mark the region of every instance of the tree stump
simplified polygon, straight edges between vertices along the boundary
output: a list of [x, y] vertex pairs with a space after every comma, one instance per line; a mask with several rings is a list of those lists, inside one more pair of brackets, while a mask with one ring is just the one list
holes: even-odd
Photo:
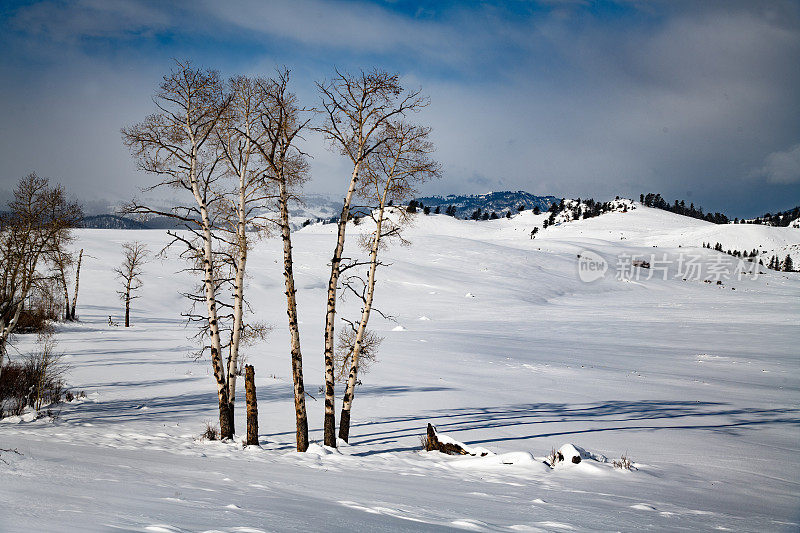
[[247, 430], [246, 445], [258, 445], [258, 415], [256, 391], [254, 376], [254, 367], [251, 365], [245, 365], [245, 372], [246, 409], [247, 415]]
[[439, 452], [451, 455], [476, 455], [467, 451], [459, 445], [454, 443], [444, 443], [439, 440], [438, 435], [432, 424], [428, 423], [427, 430], [427, 437], [425, 443], [425, 447], [426, 451], [439, 451]]

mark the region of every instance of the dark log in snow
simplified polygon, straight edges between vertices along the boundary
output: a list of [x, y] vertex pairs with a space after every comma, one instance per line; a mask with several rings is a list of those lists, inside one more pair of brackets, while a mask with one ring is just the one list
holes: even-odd
[[[425, 447], [426, 451], [439, 451], [439, 452], [451, 455], [469, 455], [473, 456], [477, 455], [466, 450], [461, 444], [448, 439], [444, 443], [440, 438], [435, 428], [432, 424], [428, 423], [427, 428], [427, 436], [425, 440]], [[487, 455], [487, 453], [482, 453], [481, 456]]]

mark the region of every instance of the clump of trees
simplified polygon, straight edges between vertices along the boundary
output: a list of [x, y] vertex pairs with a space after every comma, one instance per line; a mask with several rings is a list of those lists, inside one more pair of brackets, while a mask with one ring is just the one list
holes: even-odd
[[800, 205], [791, 209], [785, 211], [774, 213], [767, 213], [759, 217], [749, 220], [742, 219], [741, 221], [735, 220], [740, 223], [745, 223], [760, 224], [781, 227], [787, 227], [794, 221], [800, 219]]
[[71, 230], [78, 226], [83, 217], [82, 207], [77, 203], [68, 199], [64, 190], [60, 185], [52, 185], [49, 180], [32, 173], [20, 180], [14, 191], [14, 197], [9, 206], [9, 211], [0, 216], [0, 374], [11, 334], [28, 326], [40, 330], [45, 320], [72, 314], [68, 295], [65, 296], [63, 306], [58, 304], [55, 294], [62, 278], [58, 262], [66, 263], [67, 247], [73, 240]]
[[725, 215], [719, 212], [711, 213], [704, 213], [702, 207], [696, 206], [692, 203], [687, 207], [684, 200], [676, 200], [671, 204], [662, 198], [660, 194], [652, 193], [640, 194], [640, 202], [645, 206], [664, 210], [717, 224], [726, 224], [730, 222], [729, 218]]
[[[309, 444], [303, 370], [288, 203], [298, 197], [301, 186], [309, 177], [308, 162], [298, 144], [304, 132], [321, 132], [331, 147], [349, 160], [352, 170], [348, 179], [340, 216], [330, 220], [338, 226], [330, 266], [324, 333], [325, 388], [325, 445], [335, 446], [334, 382], [349, 365], [343, 414], [345, 440], [349, 431], [349, 415], [360, 362], [371, 358], [377, 343], [366, 328], [373, 300], [379, 249], [399, 232], [411, 212], [390, 206], [412, 198], [414, 184], [438, 175], [439, 167], [428, 157], [434, 149], [428, 140], [429, 130], [406, 122], [404, 118], [428, 105], [419, 90], [404, 90], [397, 76], [380, 70], [350, 74], [337, 71], [332, 79], [316, 84], [322, 101], [315, 114], [301, 105], [289, 88], [289, 71], [280, 69], [273, 78], [234, 77], [224, 82], [216, 71], [195, 68], [189, 62], [177, 62], [154, 95], [155, 112], [140, 123], [123, 129], [122, 137], [141, 169], [158, 179], [151, 188], [177, 189], [185, 201], [166, 211], [134, 201], [125, 209], [129, 213], [167, 217], [179, 222], [186, 231], [168, 231], [172, 238], [168, 247], [177, 247], [200, 283], [196, 290], [186, 295], [193, 307], [184, 315], [199, 326], [200, 354], [209, 353], [219, 401], [220, 438], [231, 438], [234, 433], [234, 406], [241, 345], [249, 339], [261, 338], [269, 329], [246, 317], [246, 268], [248, 251], [257, 239], [275, 229], [283, 242], [283, 267], [294, 391], [298, 451], [305, 451]], [[369, 270], [362, 279], [362, 314], [359, 320], [349, 321], [351, 337], [337, 367], [335, 324], [337, 302], [343, 290], [354, 290], [359, 267]], [[369, 259], [343, 257], [348, 222], [359, 223], [362, 217], [371, 219], [376, 229], [364, 243]], [[123, 267], [126, 299], [130, 299], [127, 282], [136, 277]], [[354, 198], [365, 199], [367, 205], [354, 210]]]
[[[759, 252], [755, 248], [750, 251], [745, 250], [743, 251], [726, 249], [718, 242], [712, 246], [710, 242], [704, 242], [702, 247], [723, 253], [745, 260], [753, 262], [757, 260], [760, 265], [764, 265], [763, 260], [760, 256]], [[766, 266], [770, 269], [777, 271], [791, 272], [795, 270], [791, 256], [788, 253], [782, 261], [777, 255], [773, 255]]]

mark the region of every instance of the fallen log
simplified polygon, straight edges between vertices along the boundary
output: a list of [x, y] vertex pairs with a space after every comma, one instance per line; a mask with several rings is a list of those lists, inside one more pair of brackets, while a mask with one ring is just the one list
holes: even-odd
[[[479, 454], [469, 452], [462, 444], [445, 437], [440, 439], [439, 435], [435, 428], [432, 424], [428, 423], [427, 428], [427, 435], [424, 441], [425, 451], [438, 451], [450, 455], [465, 455], [476, 456]], [[488, 452], [483, 452], [479, 456], [487, 456]]]

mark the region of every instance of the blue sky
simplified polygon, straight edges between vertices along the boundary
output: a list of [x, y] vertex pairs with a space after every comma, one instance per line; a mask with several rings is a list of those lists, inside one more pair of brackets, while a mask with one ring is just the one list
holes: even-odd
[[[442, 180], [427, 187], [423, 193], [479, 193], [494, 190], [526, 190], [533, 193], [602, 198], [653, 191], [737, 216], [749, 216], [800, 204], [800, 4], [795, 1], [541, 1], [478, 2], [310, 0], [162, 1], [83, 0], [74, 2], [46, 1], [5, 2], [0, 10], [0, 195], [31, 169], [62, 182], [92, 210], [132, 196], [151, 182], [137, 171], [120, 141], [119, 128], [142, 119], [152, 109], [151, 95], [173, 58], [187, 58], [228, 75], [239, 73], [269, 75], [278, 64], [292, 68], [294, 89], [308, 107], [318, 103], [313, 82], [331, 75], [334, 66], [345, 69], [381, 67], [400, 74], [407, 87], [422, 87], [432, 104], [415, 118], [431, 126], [445, 172]], [[339, 194], [348, 175], [345, 162], [325, 150], [322, 140], [309, 136], [307, 149], [313, 155], [311, 191]]]

